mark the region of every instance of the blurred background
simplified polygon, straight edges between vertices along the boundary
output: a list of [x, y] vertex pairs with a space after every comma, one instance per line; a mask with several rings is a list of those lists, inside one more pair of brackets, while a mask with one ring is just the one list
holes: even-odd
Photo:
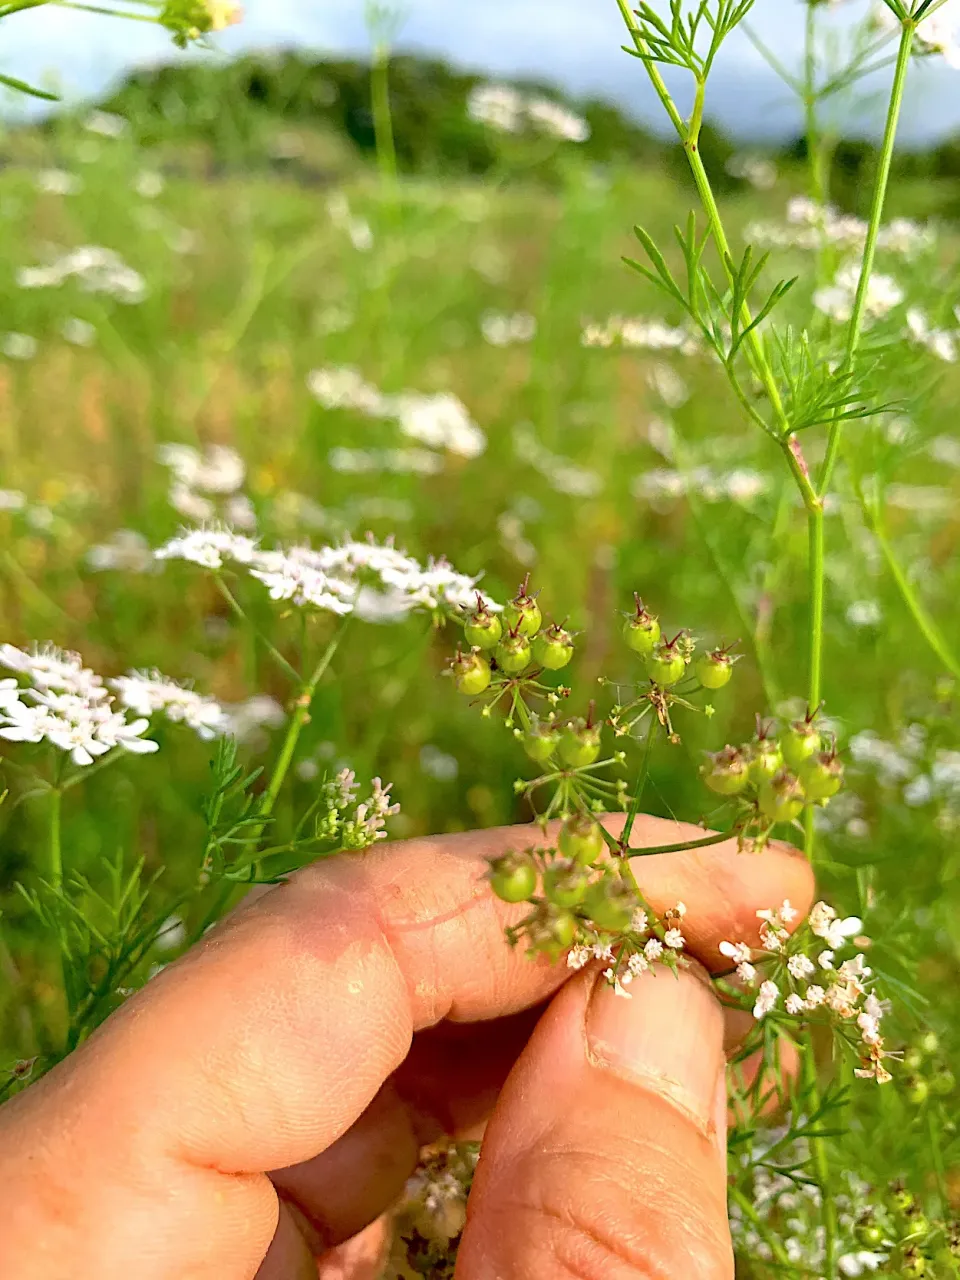
[[[0, 143], [0, 639], [73, 647], [106, 676], [153, 666], [231, 704], [248, 759], [265, 762], [287, 716], [290, 691], [240, 630], [200, 569], [153, 562], [148, 550], [193, 520], [222, 516], [271, 540], [323, 542], [372, 530], [423, 557], [444, 555], [502, 600], [529, 570], [547, 612], [583, 632], [572, 674], [583, 706], [600, 676], [636, 679], [619, 641], [620, 613], [638, 590], [669, 627], [739, 646], [744, 658], [712, 721], [685, 724], [682, 744], [656, 762], [650, 807], [697, 820], [706, 802], [695, 772], [700, 750], [751, 732], [755, 712], [795, 707], [805, 683], [805, 526], [777, 448], [744, 420], [724, 381], [653, 288], [624, 265], [638, 220], [665, 246], [696, 197], [637, 61], [626, 56], [615, 4], [490, 0], [481, 6], [414, 0], [399, 15], [303, 0], [250, 0], [244, 23], [216, 38], [213, 50], [179, 55], [160, 30], [57, 9], [18, 14], [3, 23], [0, 69], [62, 95], [62, 104], [6, 98]], [[942, 773], [909, 810], [888, 803], [955, 746], [951, 682], [908, 618], [889, 568], [849, 498], [837, 499], [829, 522], [826, 698], [844, 742], [868, 732], [852, 796], [828, 812], [831, 874], [852, 881], [911, 842], [937, 851], [909, 883], [918, 901], [951, 878], [960, 770]], [[441, 673], [454, 640], [413, 621], [362, 628], [318, 696], [288, 812], [301, 811], [317, 777], [341, 762], [395, 782], [398, 834], [490, 824], [520, 817], [511, 786], [524, 764], [511, 735], [457, 699]], [[790, 0], [760, 0], [752, 34], [731, 38], [711, 84], [702, 149], [734, 236], [784, 227], [788, 203], [808, 190], [802, 110], [769, 62], [798, 71], [805, 7]], [[905, 572], [945, 631], [956, 640], [958, 472], [955, 367], [944, 359], [909, 419], [853, 436], [889, 477], [889, 528]], [[144, 857], [171, 893], [197, 873], [209, 747], [172, 730], [159, 755], [112, 770], [69, 795], [63, 824], [69, 865], [89, 869], [120, 846]], [[888, 214], [931, 223], [925, 303], [949, 318], [956, 304], [960, 163], [960, 73], [931, 58], [913, 74]], [[829, 100], [831, 197], [843, 214], [866, 215], [889, 68]], [[13, 883], [28, 878], [45, 816], [29, 801], [0, 811], [0, 892], [8, 943], [28, 969], [32, 935]], [[365, 409], [356, 386], [444, 397], [429, 439]], [[297, 646], [297, 622], [252, 589], [244, 603], [285, 650]], [[777, 273], [799, 276], [806, 305], [817, 282], [805, 248], [785, 233]], [[824, 47], [835, 56], [866, 9], [855, 2], [828, 16]], [[883, 771], [887, 747], [902, 763]]]

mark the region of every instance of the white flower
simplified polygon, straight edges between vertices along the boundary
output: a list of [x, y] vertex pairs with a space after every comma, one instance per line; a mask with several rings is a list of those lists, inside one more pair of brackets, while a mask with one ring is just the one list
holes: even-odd
[[761, 1019], [774, 1008], [779, 998], [779, 988], [775, 982], [768, 980], [761, 983], [753, 1011], [753, 1016], [757, 1019]]
[[604, 971], [604, 977], [608, 984], [612, 986], [615, 995], [624, 998], [631, 999], [631, 994], [626, 990], [626, 986], [632, 981], [632, 975], [628, 973], [622, 978], [616, 974], [613, 968], [609, 968]]
[[576, 945], [570, 949], [567, 955], [567, 966], [573, 970], [578, 970], [583, 968], [592, 958], [592, 954], [590, 949], [580, 945]]
[[481, 317], [481, 331], [486, 342], [495, 347], [505, 347], [511, 345], [531, 342], [536, 333], [536, 318], [530, 314], [525, 312], [506, 314], [488, 311]]
[[818, 955], [817, 962], [820, 968], [824, 970], [832, 970], [834, 966], [834, 952], [831, 950], [824, 950]]
[[794, 979], [799, 981], [816, 972], [816, 966], [806, 955], [798, 954], [789, 958], [787, 962], [787, 967], [790, 974]]
[[452, 393], [440, 393], [431, 396], [412, 393], [406, 393], [394, 399], [394, 410], [402, 433], [434, 448], [444, 448], [465, 458], [475, 458], [484, 452], [487, 443], [485, 433], [473, 422], [463, 403]]
[[823, 987], [818, 985], [811, 985], [806, 988], [805, 997], [806, 1008], [813, 1010], [823, 1004], [825, 999], [825, 991]]
[[736, 969], [737, 975], [745, 984], [750, 985], [755, 981], [757, 975], [757, 971], [754, 965], [748, 962], [741, 962]]
[[136, 672], [111, 680], [110, 684], [118, 693], [123, 706], [139, 715], [149, 717], [162, 711], [171, 722], [188, 724], [202, 739], [209, 740], [226, 730], [227, 720], [223, 709], [217, 701], [178, 684], [156, 671], [148, 672]]
[[682, 949], [685, 945], [685, 941], [680, 930], [676, 928], [672, 928], [665, 931], [664, 938], [664, 944], [669, 948], [676, 950]]
[[13, 704], [19, 701], [20, 695], [20, 691], [18, 683], [15, 679], [4, 679], [0, 681], [0, 710]]
[[492, 83], [476, 86], [471, 90], [467, 102], [467, 113], [473, 120], [504, 132], [517, 133], [523, 128], [525, 99], [519, 91], [508, 85]]
[[120, 570], [133, 573], [143, 573], [158, 569], [153, 553], [146, 539], [138, 532], [119, 528], [105, 543], [93, 546], [88, 550], [86, 558], [88, 566], [95, 571]]
[[36, 647], [30, 652], [21, 650], [10, 644], [2, 644], [0, 648], [0, 665], [27, 677], [37, 689], [62, 691], [91, 699], [102, 699], [106, 694], [101, 677], [83, 665], [82, 660], [78, 654], [61, 650], [51, 645]]
[[646, 958], [642, 955], [636, 952], [631, 954], [627, 962], [628, 970], [632, 977], [638, 977], [648, 970], [649, 964]]
[[632, 915], [630, 927], [631, 931], [640, 934], [647, 932], [649, 922], [646, 912], [641, 908], [637, 908]]
[[582, 143], [590, 138], [590, 125], [583, 119], [559, 104], [544, 98], [531, 98], [526, 105], [527, 116], [538, 129], [562, 140]]
[[210, 569], [220, 569], [226, 561], [233, 561], [242, 564], [251, 564], [257, 553], [257, 545], [255, 541], [224, 526], [211, 526], [184, 531], [157, 549], [154, 554], [157, 560], [182, 559]]
[[26, 361], [35, 357], [38, 350], [38, 342], [32, 335], [16, 332], [9, 332], [0, 337], [0, 351], [7, 359]]
[[644, 958], [650, 963], [656, 962], [661, 956], [663, 952], [663, 945], [658, 938], [649, 938], [645, 944], [643, 950]]
[[791, 993], [786, 999], [784, 1007], [787, 1013], [795, 1016], [803, 1012], [805, 1007], [804, 1001], [799, 995]]
[[752, 950], [744, 942], [734, 943], [727, 941], [721, 941], [718, 948], [720, 953], [732, 960], [735, 965], [746, 963], [752, 959]]

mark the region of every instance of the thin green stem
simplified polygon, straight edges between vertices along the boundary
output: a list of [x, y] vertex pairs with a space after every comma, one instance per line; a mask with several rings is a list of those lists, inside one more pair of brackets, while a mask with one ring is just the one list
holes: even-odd
[[658, 719], [650, 708], [650, 722], [645, 742], [643, 758], [634, 794], [620, 838], [621, 847], [627, 850], [635, 822], [641, 806], [643, 793], [649, 771], [651, 757], [659, 725]]
[[735, 832], [729, 832], [715, 833], [693, 841], [666, 844], [657, 846], [639, 847], [631, 847], [628, 851], [629, 859], [694, 850], [709, 847], [730, 841], [735, 838]]
[[[656, 92], [680, 138], [728, 281], [733, 284], [735, 278], [732, 254], [721, 215], [699, 149], [699, 133], [705, 99], [705, 83], [702, 78], [697, 81], [695, 100], [689, 125], [684, 122], [650, 54], [641, 30], [626, 0], [617, 0], [619, 9]], [[745, 340], [754, 370], [761, 381], [779, 427], [778, 441], [808, 511], [818, 510], [820, 500], [800, 459], [792, 447], [789, 437], [791, 429], [773, 370], [761, 337], [751, 326], [754, 318], [745, 299], [739, 317], [742, 330], [750, 329]]]
[[[824, 1280], [837, 1280], [837, 1239], [838, 1229], [836, 1205], [832, 1194], [829, 1164], [824, 1139], [815, 1137], [810, 1139], [810, 1145], [815, 1177], [820, 1191], [822, 1220], [824, 1229]], [[821, 1098], [812, 1036], [809, 1032], [803, 1055], [803, 1082], [808, 1101], [808, 1110], [815, 1114], [821, 1107]]]
[[[813, 713], [821, 701], [825, 581], [824, 565], [825, 559], [824, 516], [822, 510], [808, 513], [809, 550], [808, 557], [809, 587], [809, 626], [808, 711]], [[805, 851], [809, 860], [814, 857], [816, 837], [813, 806], [807, 806], [805, 818]]]
[[[848, 330], [843, 370], [849, 372], [859, 347], [862, 334], [869, 288], [888, 190], [893, 158], [916, 28], [915, 21], [904, 21], [879, 161], [873, 199], [857, 291]], [[844, 419], [836, 417], [831, 426], [826, 453], [818, 484], [818, 493], [822, 496], [827, 492], [838, 457]]]
[[933, 1168], [940, 1204], [940, 1211], [944, 1212], [948, 1210], [950, 1203], [949, 1191], [944, 1164], [937, 1119], [934, 1114], [934, 1107], [927, 1107], [927, 1130]]
[[259, 816], [265, 821], [270, 817], [292, 762], [301, 733], [310, 718], [310, 708], [318, 685], [329, 666], [343, 638], [347, 625], [345, 621], [330, 642], [308, 680], [304, 683], [296, 700], [296, 706], [276, 763], [259, 808]]
[[63, 868], [61, 839], [62, 793], [60, 787], [55, 787], [50, 790], [49, 826], [49, 869], [51, 885], [58, 890], [63, 886]]
[[235, 616], [251, 629], [257, 640], [262, 645], [285, 674], [295, 682], [299, 684], [302, 678], [300, 674], [275, 647], [253, 624], [251, 620], [219, 574], [215, 574], [214, 578], [220, 592]]
[[869, 505], [861, 498], [862, 507], [867, 525], [874, 536], [903, 601], [919, 631], [946, 669], [955, 677], [960, 679], [960, 660], [952, 651], [934, 619], [920, 600], [895, 554], [886, 532], [879, 510]]
[[807, 4], [805, 38], [803, 96], [807, 153], [810, 161], [811, 198], [821, 207], [826, 202], [826, 185], [823, 167], [822, 147], [817, 112], [818, 96], [816, 82], [816, 49], [818, 8], [813, 4]]
[[376, 144], [376, 151], [382, 186], [391, 199], [395, 198], [398, 173], [397, 159], [389, 90], [389, 50], [385, 44], [379, 42], [374, 49], [371, 70], [371, 96]]

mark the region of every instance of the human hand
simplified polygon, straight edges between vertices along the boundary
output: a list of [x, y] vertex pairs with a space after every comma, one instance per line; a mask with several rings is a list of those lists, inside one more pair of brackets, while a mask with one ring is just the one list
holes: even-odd
[[[692, 971], [639, 978], [624, 1001], [590, 973], [528, 960], [507, 946], [502, 931], [524, 911], [496, 901], [482, 878], [485, 859], [524, 842], [527, 834], [507, 828], [406, 842], [315, 865], [244, 906], [184, 958], [165, 969], [69, 1058], [0, 1111], [0, 1274], [7, 1280], [316, 1280], [373, 1280], [379, 1261], [363, 1243], [341, 1246], [391, 1208], [413, 1169], [421, 1142], [487, 1125], [456, 1271], [461, 1280], [639, 1280], [643, 1277], [719, 1280], [733, 1275], [725, 1202], [724, 1019], [708, 983]], [[716, 948], [723, 937], [754, 938], [756, 910], [788, 898], [805, 910], [813, 882], [806, 861], [775, 845], [760, 856], [738, 854], [732, 843], [634, 861], [644, 893], [659, 911], [683, 900], [688, 953], [709, 969], [726, 967]], [[637, 845], [656, 845], [698, 833], [647, 818], [635, 826]]]

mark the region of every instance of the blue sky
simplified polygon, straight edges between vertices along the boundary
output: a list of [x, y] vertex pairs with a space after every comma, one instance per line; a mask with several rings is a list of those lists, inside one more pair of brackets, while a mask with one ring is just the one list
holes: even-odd
[[[459, 64], [499, 75], [533, 73], [560, 82], [576, 93], [595, 93], [615, 99], [646, 120], [659, 122], [660, 116], [639, 64], [619, 50], [623, 40], [615, 0], [407, 0], [401, 46], [448, 57]], [[45, 7], [11, 17], [2, 24], [0, 70], [37, 80], [52, 76], [71, 94], [96, 93], [131, 65], [177, 56], [162, 32], [139, 23], [123, 23], [86, 14]], [[305, 46], [318, 51], [362, 51], [367, 47], [362, 0], [247, 0], [245, 24], [219, 37], [218, 47], [226, 53], [249, 47]], [[744, 36], [738, 33], [728, 42], [711, 86], [713, 115], [739, 137], [775, 137], [797, 132], [801, 124], [796, 105]], [[914, 142], [960, 130], [960, 73], [932, 60], [915, 71], [904, 123], [904, 136]], [[804, 8], [800, 0], [758, 0], [752, 17], [756, 28], [787, 65], [797, 65]], [[870, 134], [880, 129], [883, 77], [867, 85], [856, 107], [853, 131]], [[859, 0], [843, 8], [848, 19], [863, 13], [869, 0]]]

